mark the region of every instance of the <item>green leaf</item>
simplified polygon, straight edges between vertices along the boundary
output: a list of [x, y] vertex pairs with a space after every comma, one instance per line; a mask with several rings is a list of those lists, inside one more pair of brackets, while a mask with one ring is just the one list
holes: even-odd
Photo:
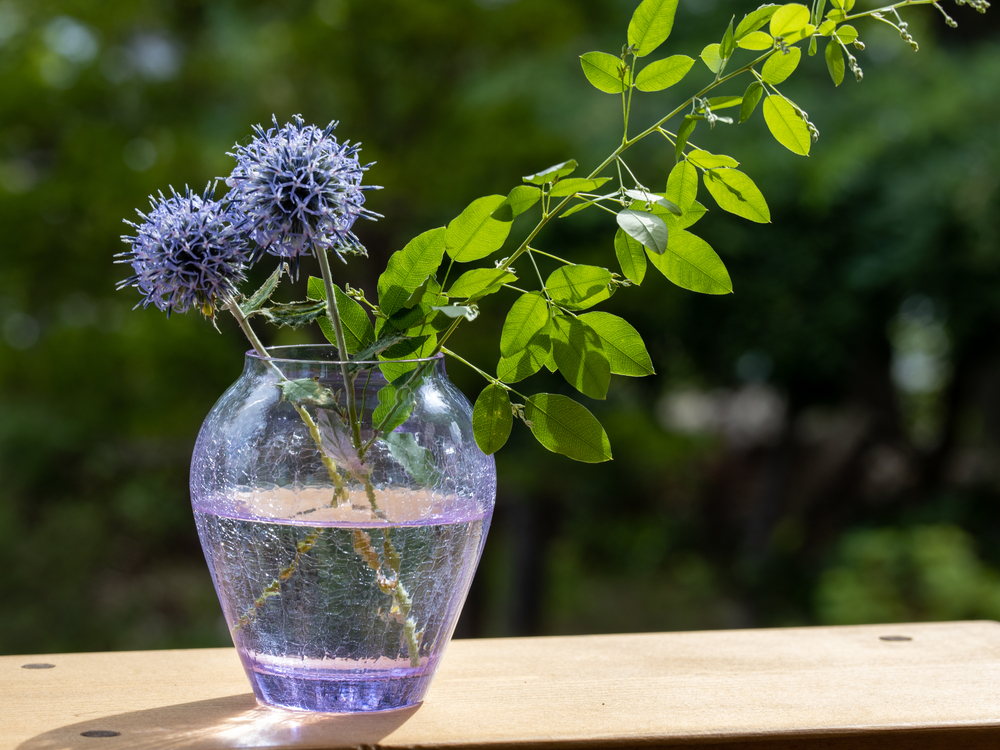
[[698, 173], [696, 168], [686, 160], [681, 160], [674, 166], [668, 177], [666, 190], [667, 196], [685, 212], [696, 202], [698, 188]]
[[[363, 348], [371, 345], [376, 339], [375, 332], [368, 314], [358, 302], [343, 292], [338, 286], [334, 285], [334, 290], [348, 354], [353, 355]], [[321, 278], [310, 277], [307, 284], [307, 294], [310, 299], [326, 301], [325, 284]], [[336, 336], [330, 320], [326, 317], [320, 317], [318, 323], [326, 339], [336, 345]]]
[[426, 488], [434, 487], [442, 479], [442, 474], [434, 464], [433, 453], [427, 448], [419, 445], [416, 438], [412, 433], [404, 432], [387, 432], [380, 437], [388, 446], [391, 455], [403, 468], [414, 483]]
[[609, 298], [611, 294], [609, 287], [612, 279], [610, 272], [603, 268], [587, 265], [573, 265], [559, 267], [549, 275], [545, 283], [546, 290], [553, 300], [566, 308], [576, 310], [585, 309]]
[[837, 24], [835, 21], [829, 19], [820, 24], [817, 30], [817, 34], [824, 36], [830, 36], [836, 28]]
[[545, 364], [550, 354], [551, 345], [547, 335], [537, 339], [530, 347], [519, 352], [510, 357], [502, 357], [497, 366], [497, 378], [506, 383], [516, 383], [538, 372]]
[[845, 20], [847, 14], [843, 11], [838, 9], [833, 9], [827, 13], [827, 19], [835, 23], [839, 23]]
[[831, 0], [831, 5], [835, 8], [844, 11], [848, 12], [853, 8], [855, 4], [855, 0]]
[[695, 165], [704, 169], [709, 169], [721, 167], [736, 167], [740, 164], [734, 158], [724, 155], [716, 155], [706, 151], [700, 150], [691, 151], [687, 156], [687, 160]]
[[669, 236], [668, 228], [662, 219], [654, 214], [628, 209], [624, 209], [617, 214], [617, 223], [626, 233], [654, 252], [661, 253], [665, 250]]
[[716, 43], [712, 43], [703, 48], [700, 57], [708, 68], [714, 73], [719, 73], [722, 67], [723, 61], [720, 52], [720, 44]]
[[818, 46], [817, 38], [814, 36], [810, 38], [808, 53], [810, 57], [815, 56]]
[[793, 3], [784, 5], [775, 10], [770, 19], [770, 33], [772, 37], [789, 37], [799, 32], [810, 23], [810, 11], [808, 7], [800, 4]]
[[355, 358], [352, 362], [370, 362], [375, 360], [378, 355], [408, 338], [404, 332], [392, 329], [380, 336], [373, 344], [358, 352]]
[[678, 216], [682, 214], [682, 209], [676, 204], [663, 195], [644, 190], [634, 189], [629, 189], [624, 191], [626, 195], [636, 201], [641, 201], [644, 207], [637, 207], [636, 210], [646, 210], [651, 211], [655, 207], [663, 209]]
[[825, 51], [825, 57], [828, 69], [835, 86], [839, 86], [843, 82], [845, 75], [845, 61], [842, 48], [836, 41], [831, 40], [827, 45]]
[[[714, 97], [709, 99], [708, 102], [709, 109], [714, 111], [737, 106], [740, 106], [742, 102], [742, 96], [732, 95], [726, 95], [728, 96]], [[698, 110], [703, 112], [703, 109]]]
[[765, 121], [770, 131], [777, 141], [794, 153], [805, 156], [809, 154], [811, 143], [811, 137], [808, 127], [792, 104], [782, 96], [770, 95], [764, 100], [763, 111]]
[[675, 217], [671, 215], [663, 215], [664, 220], [671, 232], [675, 230], [685, 229], [693, 225], [703, 217], [707, 211], [706, 207], [696, 201], [688, 210], [683, 213], [681, 217]]
[[736, 45], [734, 37], [734, 29], [733, 24], [734, 18], [731, 18], [729, 25], [724, 35], [720, 45], [720, 56], [724, 59], [729, 59], [732, 55], [736, 48]]
[[591, 327], [601, 339], [603, 350], [608, 358], [612, 374], [634, 377], [641, 377], [655, 374], [650, 357], [639, 334], [627, 321], [609, 313], [596, 311], [580, 315], [578, 319]]
[[323, 318], [326, 314], [325, 302], [303, 301], [304, 302], [280, 303], [258, 309], [253, 314], [263, 317], [272, 324], [279, 326], [285, 326], [296, 328]]
[[601, 400], [605, 398], [610, 381], [611, 372], [608, 357], [604, 352], [600, 338], [592, 328], [576, 318], [560, 315], [553, 319], [551, 333], [553, 355], [558, 368], [567, 382], [581, 392], [592, 398]]
[[540, 292], [531, 292], [522, 295], [512, 306], [507, 316], [501, 333], [500, 344], [501, 354], [505, 357], [511, 357], [527, 348], [530, 342], [538, 336], [546, 327], [549, 321], [548, 304]]
[[848, 25], [843, 25], [836, 30], [835, 34], [838, 40], [846, 45], [855, 42], [858, 37], [858, 33], [855, 27]]
[[446, 251], [456, 262], [470, 262], [484, 258], [501, 248], [511, 229], [511, 223], [496, 220], [491, 217], [492, 212], [505, 202], [505, 197], [498, 194], [475, 199], [461, 214], [450, 222], [445, 235]]
[[740, 48], [753, 51], [760, 51], [772, 48], [774, 44], [773, 38], [765, 32], [761, 31], [756, 31], [748, 33], [745, 37], [738, 40], [737, 44]]
[[774, 52], [765, 62], [762, 68], [761, 76], [766, 83], [777, 85], [785, 81], [794, 71], [798, 65], [801, 57], [801, 49], [791, 46], [785, 54], [780, 50]]
[[492, 212], [491, 218], [500, 221], [509, 222], [535, 205], [541, 197], [541, 192], [539, 188], [528, 185], [521, 185], [513, 188], [499, 207]]
[[565, 218], [594, 205], [596, 201], [594, 200], [585, 200], [582, 202], [574, 205], [560, 214], [557, 218], [561, 219]]
[[640, 90], [646, 92], [660, 91], [677, 84], [687, 75], [694, 63], [693, 58], [685, 55], [675, 55], [670, 57], [652, 62], [641, 70], [636, 77], [635, 86]]
[[379, 308], [386, 314], [390, 315], [402, 308], [409, 298], [440, 265], [445, 251], [445, 241], [446, 231], [443, 226], [423, 233], [412, 240], [402, 249], [391, 256], [384, 271], [378, 281]]
[[668, 38], [671, 32], [678, 3], [678, 0], [643, 0], [634, 12], [629, 24], [627, 33], [628, 43], [636, 50], [637, 57], [642, 57], [651, 53]]
[[766, 25], [774, 13], [780, 6], [776, 5], [767, 5], [759, 8], [746, 15], [741, 22], [737, 25], [734, 36], [737, 41], [738, 41]]
[[256, 292], [240, 304], [240, 308], [244, 315], [247, 316], [261, 308], [264, 303], [268, 301], [278, 286], [283, 272], [286, 267], [284, 263], [280, 263], [276, 269]]
[[637, 285], [641, 284], [645, 275], [647, 264], [645, 253], [642, 245], [619, 228], [616, 233], [614, 241], [615, 252], [625, 277]]
[[437, 347], [437, 336], [427, 336], [425, 337], [408, 337], [399, 344], [386, 350], [383, 354], [379, 355], [381, 360], [379, 366], [387, 381], [392, 382], [416, 369], [420, 364], [412, 360], [429, 358]]
[[511, 402], [506, 389], [492, 382], [481, 392], [474, 405], [472, 422], [474, 437], [478, 446], [485, 454], [490, 455], [502, 448], [509, 438], [513, 422]]
[[649, 253], [650, 260], [671, 282], [682, 288], [701, 293], [715, 295], [732, 293], [732, 284], [729, 274], [721, 260], [706, 241], [688, 232], [681, 230], [671, 234], [671, 241], [667, 252], [660, 257]]
[[568, 175], [575, 171], [578, 165], [576, 161], [571, 159], [565, 162], [559, 163], [537, 173], [521, 178], [526, 182], [537, 185], [543, 185]]
[[684, 118], [678, 132], [675, 144], [675, 160], [679, 163], [682, 158], [686, 144], [693, 133], [699, 119], [689, 115]]
[[594, 179], [576, 178], [571, 178], [557, 182], [548, 193], [553, 197], [562, 197], [571, 195], [582, 192], [587, 193], [591, 192], [599, 188], [611, 179], [610, 177], [603, 177]]
[[454, 298], [468, 298], [485, 296], [496, 292], [505, 284], [517, 280], [516, 275], [504, 269], [491, 268], [473, 269], [462, 274], [452, 285], [448, 291], [448, 296]]
[[476, 306], [462, 305], [448, 305], [446, 306], [433, 306], [432, 309], [441, 313], [447, 317], [452, 319], [463, 318], [470, 321], [476, 320], [480, 312]]
[[705, 172], [703, 178], [706, 186], [719, 206], [726, 211], [758, 223], [770, 223], [770, 213], [765, 199], [753, 181], [745, 174], [735, 169], [721, 168]]
[[740, 123], [746, 122], [752, 115], [764, 92], [763, 85], [758, 81], [753, 81], [748, 87], [744, 95], [739, 118]]
[[612, 55], [601, 52], [588, 52], [580, 57], [582, 69], [589, 82], [595, 87], [601, 91], [612, 94], [620, 94], [628, 90], [630, 86], [629, 74], [627, 68], [621, 59]]
[[610, 444], [606, 432], [595, 417], [584, 406], [562, 395], [541, 393], [528, 398], [525, 407], [525, 417], [532, 432], [541, 444], [551, 451], [581, 462], [596, 463], [612, 460]]
[[312, 406], [320, 408], [333, 409], [339, 408], [339, 402], [338, 395], [312, 378], [279, 381], [277, 386], [281, 391], [281, 400], [303, 406]]

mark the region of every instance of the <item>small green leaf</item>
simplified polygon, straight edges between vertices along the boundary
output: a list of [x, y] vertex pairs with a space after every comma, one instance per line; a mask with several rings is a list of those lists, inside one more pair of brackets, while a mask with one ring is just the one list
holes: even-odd
[[833, 9], [827, 13], [827, 19], [835, 23], [839, 23], [845, 20], [847, 14], [843, 11], [838, 9]]
[[705, 172], [703, 178], [707, 188], [720, 207], [726, 211], [758, 223], [770, 223], [770, 212], [764, 197], [750, 177], [735, 169], [721, 168]]
[[595, 200], [585, 200], [572, 206], [560, 214], [557, 218], [562, 219], [595, 205]]
[[704, 169], [709, 169], [721, 167], [728, 167], [733, 168], [739, 166], [739, 162], [731, 157], [724, 155], [716, 155], [706, 151], [700, 150], [691, 151], [687, 156], [687, 160], [695, 165]]
[[629, 72], [621, 59], [609, 54], [595, 51], [586, 53], [580, 57], [582, 69], [589, 82], [596, 88], [606, 93], [615, 94], [621, 94], [630, 88]]
[[431, 488], [440, 482], [442, 475], [434, 463], [433, 453], [427, 448], [419, 444], [414, 434], [407, 432], [386, 432], [381, 438], [388, 446], [391, 455], [403, 468], [412, 481], [422, 487]]
[[596, 311], [580, 315], [579, 320], [590, 326], [600, 337], [603, 349], [608, 358], [612, 374], [634, 377], [641, 377], [655, 374], [650, 357], [638, 332], [625, 320], [609, 313]]
[[746, 122], [752, 115], [764, 92], [763, 85], [758, 81], [753, 81], [748, 87], [744, 95], [739, 118], [740, 123]]
[[814, 36], [810, 38], [808, 49], [808, 53], [810, 57], [814, 56], [817, 52], [818, 46], [817, 37]]
[[496, 292], [505, 284], [517, 280], [516, 275], [504, 269], [492, 268], [472, 269], [464, 273], [454, 282], [448, 291], [448, 296], [454, 298], [468, 298], [485, 296]]
[[709, 108], [714, 111], [742, 105], [742, 96], [732, 95], [728, 95], [725, 96], [709, 98], [708, 103]]
[[578, 318], [561, 315], [553, 319], [551, 338], [554, 358], [559, 370], [568, 383], [589, 397], [601, 400], [605, 398], [610, 381], [611, 370], [608, 358], [604, 352], [600, 338], [594, 330]]
[[825, 57], [828, 69], [835, 86], [839, 86], [844, 81], [846, 67], [842, 48], [837, 41], [831, 40], [827, 45], [825, 51]]
[[303, 406], [311, 406], [328, 409], [334, 409], [339, 408], [339, 400], [338, 395], [312, 378], [279, 381], [277, 385], [281, 392], [281, 400]]
[[450, 222], [445, 235], [446, 251], [456, 262], [469, 262], [482, 259], [501, 248], [511, 229], [511, 223], [496, 220], [491, 217], [492, 212], [505, 202], [505, 197], [498, 194], [475, 199], [461, 214]]
[[849, 25], [845, 25], [838, 28], [835, 33], [837, 39], [845, 45], [850, 44], [856, 41], [858, 37], [858, 33], [855, 27]]
[[819, 25], [817, 32], [818, 34], [824, 36], [830, 36], [835, 30], [837, 25], [835, 21], [828, 19]]
[[497, 366], [497, 378], [506, 383], [516, 383], [536, 373], [544, 366], [547, 359], [550, 355], [550, 344], [548, 335], [538, 338], [532, 346], [517, 353], [510, 357], [502, 357]]
[[720, 44], [713, 43], [706, 46], [701, 52], [700, 57], [708, 68], [714, 73], [718, 73], [722, 67], [723, 61], [720, 52]]
[[379, 308], [387, 315], [391, 315], [402, 308], [409, 298], [440, 265], [445, 251], [445, 228], [441, 227], [422, 233], [412, 240], [402, 249], [391, 256], [384, 271], [378, 281]]
[[811, 15], [808, 7], [800, 4], [792, 3], [777, 8], [771, 17], [769, 30], [772, 37], [789, 37], [799, 32], [809, 24]]
[[774, 40], [770, 35], [762, 31], [755, 31], [748, 34], [744, 37], [738, 40], [737, 44], [740, 48], [753, 51], [760, 51], [772, 48], [774, 44]]
[[[358, 302], [344, 293], [338, 286], [333, 285], [348, 353], [352, 355], [375, 342], [376, 336], [369, 316]], [[326, 298], [325, 284], [321, 278], [309, 277], [307, 285], [309, 298], [325, 302]], [[318, 321], [322, 332], [328, 341], [336, 345], [336, 334], [328, 317], [321, 317]]]
[[326, 314], [326, 307], [324, 302], [304, 301], [303, 302], [283, 303], [274, 304], [269, 307], [262, 307], [253, 313], [264, 318], [273, 325], [296, 328], [324, 318]]
[[637, 57], [643, 57], [651, 53], [668, 38], [671, 32], [678, 3], [678, 0], [643, 0], [635, 10], [629, 24], [627, 33], [628, 43], [636, 50]]
[[777, 141], [794, 153], [805, 156], [809, 154], [812, 140], [808, 127], [793, 105], [784, 97], [777, 95], [770, 95], [764, 100], [763, 111], [765, 121], [770, 131]]
[[610, 272], [606, 269], [588, 265], [561, 266], [550, 274], [545, 283], [546, 290], [553, 300], [566, 308], [576, 310], [585, 309], [609, 298], [611, 293], [609, 288], [612, 278]]
[[669, 212], [679, 216], [682, 214], [682, 209], [676, 204], [664, 196], [644, 190], [634, 189], [627, 189], [624, 194], [633, 199], [633, 200], [642, 202], [643, 207], [637, 207], [637, 210], [652, 210], [654, 206], [665, 209]]
[[668, 177], [666, 190], [667, 196], [685, 212], [696, 202], [698, 188], [698, 173], [695, 167], [686, 160], [682, 160], [677, 163], [671, 171]]
[[479, 448], [487, 455], [493, 454], [507, 442], [512, 428], [513, 420], [511, 402], [506, 389], [492, 382], [481, 392], [474, 405], [472, 422], [474, 437]]
[[733, 19], [731, 19], [720, 45], [720, 56], [724, 59], [729, 59], [732, 55], [736, 48], [734, 36]]
[[640, 90], [646, 92], [660, 91], [677, 84], [687, 75], [694, 63], [693, 58], [685, 55], [675, 55], [670, 57], [652, 62], [641, 70], [636, 77], [635, 86]]
[[572, 159], [565, 162], [559, 163], [539, 172], [522, 178], [525, 182], [537, 185], [543, 185], [554, 181], [560, 178], [565, 177], [575, 171], [578, 165], [576, 161]]
[[699, 119], [689, 115], [684, 118], [678, 132], [675, 144], [675, 161], [680, 162], [683, 156], [685, 147], [690, 137], [693, 133]]
[[619, 228], [616, 233], [614, 241], [615, 251], [624, 276], [637, 285], [641, 284], [645, 275], [647, 264], [645, 253], [642, 245]]
[[528, 398], [525, 407], [525, 417], [532, 432], [541, 444], [551, 451], [581, 462], [596, 463], [612, 460], [610, 444], [606, 432], [595, 417], [582, 405], [563, 395], [541, 393]]
[[721, 260], [708, 243], [695, 235], [682, 230], [672, 233], [667, 253], [661, 256], [649, 254], [650, 260], [668, 279], [679, 287], [700, 293], [717, 295], [732, 293], [732, 282], [727, 270]]
[[675, 217], [671, 215], [665, 215], [662, 217], [667, 224], [670, 231], [685, 229], [693, 225], [703, 217], [707, 211], [706, 207], [697, 201], [680, 217]]
[[801, 57], [801, 49], [791, 46], [785, 54], [780, 50], [775, 51], [765, 62], [762, 68], [761, 76], [766, 83], [777, 85], [785, 81], [794, 71], [798, 65]]
[[278, 286], [283, 272], [286, 267], [284, 263], [280, 263], [276, 269], [256, 292], [239, 305], [245, 317], [262, 307], [264, 303], [268, 301]]
[[541, 189], [528, 185], [521, 185], [513, 188], [499, 207], [493, 211], [490, 217], [498, 221], [509, 222], [535, 205], [541, 197]]
[[548, 305], [544, 297], [539, 292], [530, 292], [519, 297], [512, 306], [507, 316], [501, 333], [500, 344], [501, 354], [505, 357], [511, 357], [527, 348], [530, 342], [544, 330], [549, 321]]
[[669, 236], [668, 228], [661, 218], [648, 212], [625, 209], [617, 213], [617, 223], [624, 231], [643, 245], [656, 253], [661, 253], [665, 251]]
[[831, 5], [835, 8], [844, 11], [848, 12], [853, 8], [855, 4], [855, 0], [831, 0]]
[[572, 178], [561, 180], [555, 184], [549, 192], [549, 195], [553, 197], [561, 197], [568, 196], [578, 193], [589, 193], [599, 188], [611, 179], [610, 177], [602, 177], [593, 179], [577, 178]]
[[776, 5], [767, 5], [759, 8], [746, 15], [742, 21], [737, 25], [734, 36], [737, 41], [742, 39], [766, 25], [774, 13], [780, 6]]
[[439, 312], [447, 317], [452, 319], [463, 318], [467, 320], [472, 321], [478, 317], [479, 311], [476, 306], [462, 305], [448, 305], [446, 306], [433, 306], [432, 309]]

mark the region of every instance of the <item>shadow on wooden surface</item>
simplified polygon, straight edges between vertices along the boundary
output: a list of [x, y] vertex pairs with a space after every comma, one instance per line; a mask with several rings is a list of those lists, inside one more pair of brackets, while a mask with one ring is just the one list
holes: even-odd
[[252, 693], [245, 694], [112, 715], [71, 724], [43, 733], [20, 744], [17, 750], [64, 750], [114, 748], [137, 750], [172, 748], [279, 747], [313, 748], [352, 747], [376, 745], [414, 715], [420, 706], [400, 710], [358, 715], [332, 715], [310, 714], [268, 708], [258, 704]]

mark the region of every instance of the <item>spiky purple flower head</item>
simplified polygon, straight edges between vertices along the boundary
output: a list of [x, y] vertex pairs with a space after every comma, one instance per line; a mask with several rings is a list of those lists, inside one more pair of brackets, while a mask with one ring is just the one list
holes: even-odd
[[130, 250], [116, 255], [119, 263], [130, 263], [135, 271], [134, 275], [118, 283], [118, 290], [133, 285], [145, 296], [140, 305], [146, 307], [152, 304], [162, 311], [183, 313], [194, 306], [207, 317], [213, 317], [216, 308], [227, 303], [235, 295], [236, 286], [244, 280], [244, 268], [250, 256], [245, 237], [234, 224], [226, 203], [214, 199], [214, 186], [209, 185], [201, 196], [186, 187], [183, 196], [170, 188], [171, 198], [150, 196], [151, 211], [147, 214], [136, 210], [143, 223], [125, 222], [136, 229], [136, 236], [122, 235], [122, 241], [132, 246]]
[[338, 122], [332, 122], [324, 129], [305, 124], [300, 115], [295, 115], [292, 122], [280, 127], [273, 116], [274, 127], [265, 131], [260, 125], [254, 126], [255, 137], [246, 147], [236, 144], [231, 154], [238, 163], [226, 182], [232, 189], [229, 196], [235, 210], [245, 217], [246, 227], [261, 251], [292, 260], [293, 267], [302, 255], [310, 254], [314, 248], [335, 251], [342, 261], [344, 252], [366, 255], [364, 248], [351, 229], [358, 217], [374, 219], [380, 216], [364, 208], [365, 192], [379, 187], [362, 185], [363, 175], [370, 165], [361, 166], [358, 158], [359, 144], [339, 143], [332, 133]]

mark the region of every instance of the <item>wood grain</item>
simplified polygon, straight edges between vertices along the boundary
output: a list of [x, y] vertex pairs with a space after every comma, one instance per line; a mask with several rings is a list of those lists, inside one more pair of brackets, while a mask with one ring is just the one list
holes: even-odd
[[[698, 747], [716, 750], [796, 748], [840, 749], [1000, 748], [1000, 624], [989, 622], [952, 623], [544, 638], [466, 640], [453, 642], [424, 704], [414, 709], [361, 716], [308, 715], [257, 706], [233, 649], [15, 656], [0, 657], [0, 750], [49, 750], [77, 748], [352, 748], [376, 746], [390, 748], [515, 748]], [[119, 732], [111, 737], [81, 736], [94, 730]], [[54, 663], [52, 669], [23, 669], [29, 663]], [[882, 641], [888, 635], [905, 635], [913, 640]]]

